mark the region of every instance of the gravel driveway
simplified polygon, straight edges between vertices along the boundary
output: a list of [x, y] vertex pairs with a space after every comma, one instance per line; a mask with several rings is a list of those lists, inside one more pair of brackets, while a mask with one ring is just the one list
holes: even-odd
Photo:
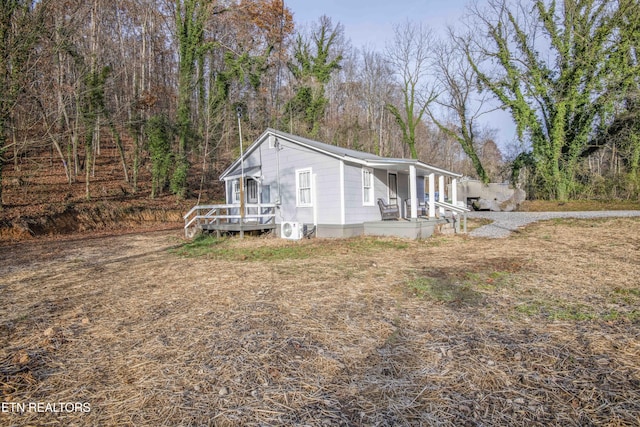
[[468, 214], [468, 218], [485, 218], [493, 221], [492, 223], [473, 230], [469, 234], [474, 237], [501, 238], [507, 237], [511, 231], [514, 231], [521, 227], [533, 222], [558, 218], [577, 218], [581, 219], [613, 217], [640, 217], [640, 211], [634, 210], [632, 211], [593, 211], [571, 212], [505, 212], [473, 211]]

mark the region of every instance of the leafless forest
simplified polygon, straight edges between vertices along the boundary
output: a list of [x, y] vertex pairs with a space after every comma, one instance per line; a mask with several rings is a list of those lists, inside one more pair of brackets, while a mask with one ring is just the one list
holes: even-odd
[[[386, 49], [380, 52], [349, 44], [339, 17], [319, 17], [314, 25], [302, 29], [295, 24], [295, 13], [281, 0], [127, 0], [57, 1], [3, 1], [0, 52], [2, 163], [2, 202], [5, 207], [30, 203], [24, 189], [36, 183], [64, 183], [75, 189], [65, 201], [132, 195], [157, 197], [167, 193], [186, 198], [202, 194], [201, 189], [214, 187], [219, 172], [239, 153], [239, 123], [247, 145], [268, 126], [335, 144], [389, 156], [410, 156], [472, 176], [501, 182], [515, 163], [529, 184], [543, 189], [549, 174], [577, 182], [566, 190], [569, 196], [637, 197], [638, 146], [633, 118], [637, 112], [637, 65], [634, 48], [622, 49], [630, 39], [623, 37], [636, 18], [629, 16], [607, 33], [621, 36], [598, 48], [613, 57], [630, 59], [617, 75], [625, 77], [625, 91], [612, 89], [614, 82], [603, 82], [603, 60], [594, 57], [598, 81], [590, 96], [594, 103], [602, 100], [602, 108], [587, 117], [578, 110], [567, 113], [565, 141], [580, 141], [581, 147], [562, 146], [562, 159], [552, 159], [561, 171], [549, 172], [536, 148], [536, 123], [523, 123], [522, 141], [497, 147], [496, 130], [480, 118], [497, 104], [485, 71], [475, 66], [491, 60], [491, 49], [480, 50], [482, 40], [469, 41], [468, 34], [493, 34], [494, 43], [499, 39], [490, 31], [512, 23], [504, 38], [512, 45], [517, 30], [533, 38], [542, 27], [549, 33], [578, 34], [581, 27], [566, 18], [571, 13], [594, 18], [585, 32], [604, 31], [600, 26], [633, 9], [633, 1], [619, 2], [603, 1], [572, 9], [573, 1], [556, 10], [552, 3], [532, 10], [539, 23], [522, 21], [526, 8], [518, 2], [491, 1], [487, 10], [470, 9], [464, 13], [472, 18], [460, 33], [438, 34], [418, 22], [398, 23]], [[563, 61], [550, 65], [548, 94], [558, 93], [555, 72], [563, 79]], [[547, 139], [552, 142], [555, 106], [530, 114], [547, 120]], [[526, 147], [532, 140], [537, 169], [527, 175]], [[530, 53], [524, 44], [510, 52], [514, 62]], [[107, 176], [119, 185], [102, 186], [100, 176]], [[592, 123], [585, 133], [575, 126], [590, 119]], [[513, 102], [505, 98], [503, 108], [515, 111]], [[586, 91], [587, 75], [576, 88]], [[513, 14], [490, 14], [499, 7]], [[533, 101], [546, 97], [524, 92]], [[606, 93], [608, 105], [595, 94]], [[521, 83], [527, 81], [523, 70], [519, 70]], [[574, 49], [583, 49], [575, 37]], [[543, 21], [551, 16], [555, 26]], [[551, 191], [549, 198], [564, 195]], [[577, 103], [566, 103], [562, 111]]]

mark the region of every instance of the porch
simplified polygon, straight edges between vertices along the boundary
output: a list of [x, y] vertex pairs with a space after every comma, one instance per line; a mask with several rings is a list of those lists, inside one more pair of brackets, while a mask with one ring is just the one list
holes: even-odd
[[[467, 214], [469, 210], [464, 203], [458, 201], [458, 180], [461, 175], [412, 160], [396, 160], [384, 165], [388, 176], [387, 183], [388, 201], [379, 202], [381, 221], [374, 221], [366, 222], [364, 234], [395, 235], [419, 239], [429, 237], [436, 230], [447, 227], [457, 233], [467, 231]], [[383, 212], [383, 208], [388, 209], [395, 208], [397, 221], [389, 221], [390, 214]]]
[[415, 239], [425, 239], [431, 237], [439, 227], [448, 223], [447, 219], [421, 219], [414, 221], [401, 220], [395, 221], [373, 221], [364, 223], [364, 235], [373, 236], [388, 236]]
[[412, 159], [386, 159], [379, 161], [374, 160], [367, 162], [367, 166], [387, 173], [386, 183], [378, 174], [378, 179], [382, 182], [387, 194], [376, 192], [376, 197], [380, 199], [388, 206], [396, 206], [398, 213], [398, 217], [413, 221], [428, 219], [432, 220], [446, 216], [446, 212], [451, 212], [455, 215], [464, 214], [469, 211], [458, 202], [458, 180], [462, 175]]
[[[426, 206], [417, 206], [415, 218], [400, 217], [396, 220], [385, 220], [364, 222], [364, 235], [390, 236], [403, 237], [414, 239], [424, 239], [429, 237], [437, 231], [442, 232], [463, 233], [467, 233], [467, 213], [470, 211], [466, 207], [458, 206], [445, 202], [434, 201], [426, 202]], [[407, 200], [405, 204], [409, 206], [411, 201]], [[412, 209], [406, 209], [406, 213], [410, 213]], [[428, 216], [432, 212], [432, 217]]]

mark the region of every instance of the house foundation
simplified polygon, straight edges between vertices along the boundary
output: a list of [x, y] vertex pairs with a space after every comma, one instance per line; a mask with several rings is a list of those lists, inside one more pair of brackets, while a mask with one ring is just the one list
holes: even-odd
[[430, 237], [439, 229], [449, 224], [449, 220], [445, 219], [423, 219], [415, 221], [407, 221], [403, 220], [397, 221], [377, 221], [364, 223], [364, 234], [375, 236], [390, 236], [414, 239], [425, 239]]

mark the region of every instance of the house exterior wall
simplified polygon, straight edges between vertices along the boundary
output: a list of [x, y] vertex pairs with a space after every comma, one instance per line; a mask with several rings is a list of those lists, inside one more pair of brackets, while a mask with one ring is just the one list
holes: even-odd
[[[259, 156], [256, 156], [255, 152], [249, 156], [245, 159], [244, 163], [244, 167], [245, 171], [246, 171], [252, 168], [259, 167], [261, 163]], [[227, 180], [225, 183], [225, 203], [229, 204], [233, 204], [233, 180]], [[238, 167], [238, 173], [240, 173], [240, 167]], [[264, 204], [268, 202], [263, 200]]]
[[416, 180], [417, 197], [419, 201], [423, 202], [424, 200], [425, 202], [425, 195], [426, 191], [425, 186], [425, 180], [423, 176], [418, 176]]
[[398, 186], [398, 200], [400, 211], [400, 215], [403, 217], [407, 217], [407, 213], [405, 211], [405, 201], [409, 196], [409, 175], [405, 173], [400, 172], [397, 174]]
[[373, 199], [371, 205], [365, 206], [363, 200], [363, 187], [362, 174], [363, 169], [361, 165], [353, 164], [345, 164], [344, 182], [345, 190], [345, 204], [346, 208], [345, 215], [345, 224], [352, 224], [362, 223], [366, 221], [380, 220], [380, 213], [379, 208], [376, 202], [378, 197], [386, 200], [387, 194], [386, 185], [386, 171], [375, 169], [373, 171]]
[[376, 220], [380, 220], [380, 211], [376, 201], [381, 197], [384, 201], [388, 201], [389, 190], [388, 189], [388, 174], [387, 170], [376, 169], [374, 172], [375, 178], [374, 197], [374, 201], [375, 205], [373, 211], [375, 213], [374, 218]]
[[[386, 200], [388, 196], [387, 183], [387, 170], [373, 169], [373, 203], [365, 206], [363, 198], [362, 165], [344, 162], [344, 197], [345, 207], [344, 224], [341, 213], [341, 203], [340, 160], [284, 141], [280, 149], [270, 148], [267, 138], [245, 158], [244, 166], [245, 170], [260, 165], [262, 169], [261, 196], [262, 203], [272, 203], [281, 202], [276, 214], [276, 222], [293, 221], [309, 224], [314, 224], [314, 211], [319, 228], [325, 227], [324, 234], [328, 236], [344, 236], [362, 234], [362, 224], [367, 221], [380, 221], [380, 212], [376, 202], [379, 197]], [[296, 170], [311, 169], [314, 188], [313, 207], [296, 207]], [[233, 185], [231, 179], [226, 184], [226, 203], [233, 203]], [[278, 170], [280, 185], [278, 187]]]
[[[318, 224], [341, 224], [340, 205], [340, 161], [334, 158], [284, 141], [279, 148], [269, 148], [268, 138], [260, 144], [245, 160], [245, 169], [251, 166], [262, 165], [262, 171], [261, 194], [263, 203], [275, 203], [279, 201], [280, 205], [276, 215], [276, 222], [293, 221], [309, 224], [314, 223], [314, 211], [317, 218]], [[312, 206], [308, 207], [297, 206], [296, 192], [296, 171], [310, 168], [312, 176]], [[227, 202], [231, 204], [232, 194], [232, 185], [230, 180], [227, 184]]]
[[260, 161], [263, 178], [261, 188], [262, 203], [275, 203], [278, 199], [278, 187], [276, 157], [276, 148], [270, 149], [268, 147], [268, 142], [265, 141], [257, 150], [252, 153], [252, 157], [257, 157]]

